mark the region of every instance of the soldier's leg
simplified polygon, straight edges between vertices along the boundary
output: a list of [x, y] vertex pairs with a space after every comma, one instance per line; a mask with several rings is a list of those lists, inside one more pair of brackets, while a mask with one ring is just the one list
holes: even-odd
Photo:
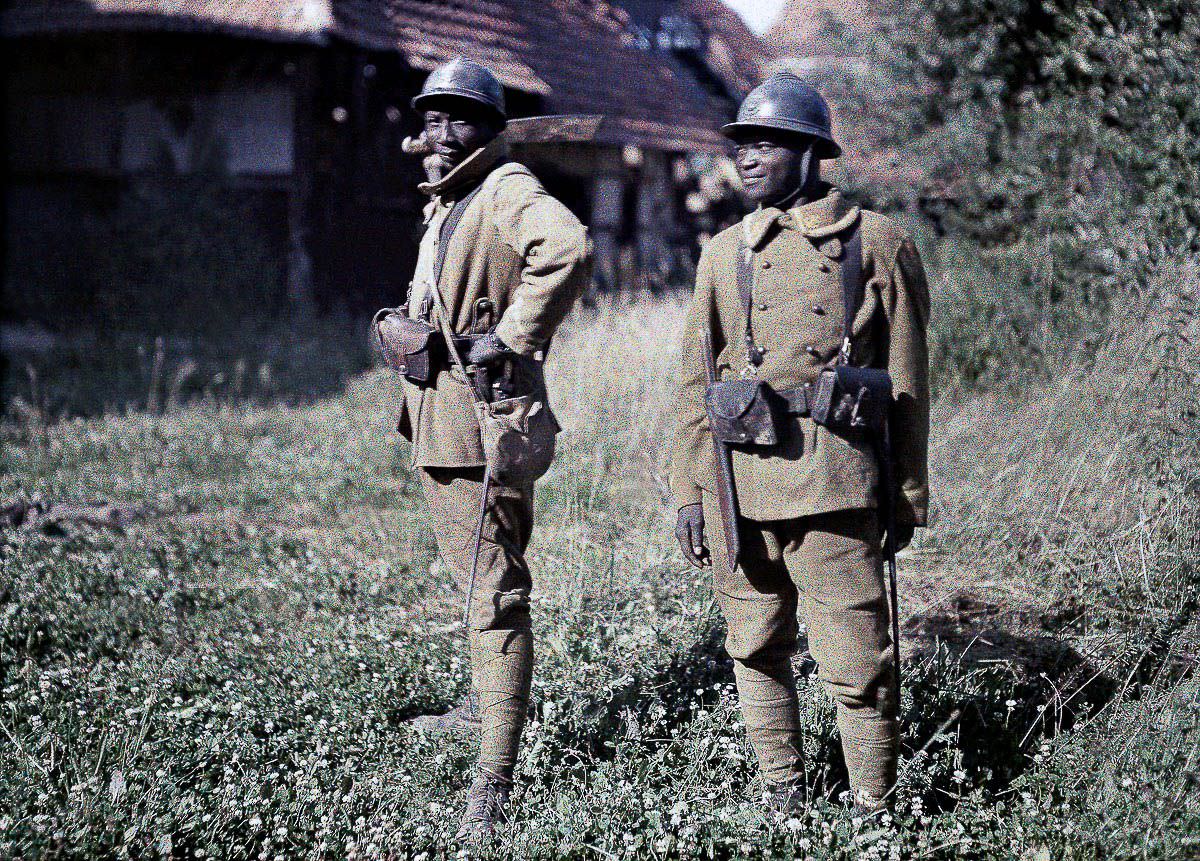
[[[473, 686], [478, 696], [481, 727], [480, 769], [504, 781], [511, 781], [521, 734], [527, 717], [533, 661], [529, 608], [531, 577], [523, 555], [532, 532], [532, 489], [492, 485], [484, 527], [468, 629]], [[433, 517], [436, 536], [443, 559], [451, 569], [461, 593], [465, 596], [470, 578], [475, 529], [483, 485], [483, 468], [441, 469], [422, 470], [422, 485]]]
[[765, 525], [743, 520], [742, 538], [742, 563], [737, 571], [729, 571], [718, 505], [712, 494], [704, 493], [705, 532], [713, 558], [714, 591], [727, 624], [726, 649], [733, 661], [740, 706], [747, 736], [756, 753], [764, 780], [779, 785], [803, 775], [798, 699], [791, 662], [797, 643], [796, 590], [788, 575], [774, 531]]
[[843, 750], [856, 803], [869, 807], [877, 806], [895, 783], [898, 754], [897, 707], [891, 656], [888, 607], [884, 585], [880, 533], [874, 511], [864, 509], [829, 513], [801, 519], [802, 533], [798, 541], [788, 546], [784, 557], [799, 590], [800, 615], [807, 625], [810, 650], [818, 664], [820, 678], [835, 700]]

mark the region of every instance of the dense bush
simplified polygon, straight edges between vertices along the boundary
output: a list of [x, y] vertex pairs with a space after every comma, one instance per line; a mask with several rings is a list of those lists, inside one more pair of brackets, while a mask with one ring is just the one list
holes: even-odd
[[864, 73], [828, 80], [853, 138], [847, 173], [858, 194], [884, 208], [922, 209], [951, 247], [940, 271], [949, 282], [943, 311], [954, 324], [951, 372], [969, 385], [984, 385], [1025, 372], [1050, 373], [1074, 355], [1091, 356], [1102, 342], [1111, 317], [1143, 302], [1150, 287], [1172, 289], [1154, 274], [1160, 266], [1200, 253], [1200, 14], [1190, 0], [1130, 4], [1116, 0], [992, 0], [985, 2], [895, 0], [873, 5], [882, 26], [839, 35], [866, 61]]
[[1088, 235], [1100, 227], [1154, 225], [1153, 234], [1133, 237], [1130, 245], [1199, 248], [1200, 204], [1195, 197], [1200, 160], [1200, 16], [1192, 2], [1129, 3], [1104, 0], [1078, 3], [1055, 0], [993, 0], [983, 3], [942, 0], [917, 4], [899, 0], [878, 8], [887, 26], [859, 44], [872, 68], [848, 93], [856, 122], [871, 143], [904, 153], [917, 170], [900, 175], [909, 181], [877, 189], [880, 194], [925, 196], [948, 193], [954, 204], [947, 216], [956, 230], [989, 246], [1060, 232], [1102, 246], [1117, 239], [1114, 234]]

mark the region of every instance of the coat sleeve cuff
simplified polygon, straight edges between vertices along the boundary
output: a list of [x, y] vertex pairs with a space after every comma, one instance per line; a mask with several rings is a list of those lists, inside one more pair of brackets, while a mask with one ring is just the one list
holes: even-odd
[[898, 495], [895, 515], [897, 524], [903, 526], [925, 527], [927, 523], [928, 502], [926, 491], [909, 493], [905, 492]]
[[515, 320], [509, 318], [513, 315], [505, 314], [495, 328], [495, 334], [509, 349], [523, 356], [529, 357], [534, 355], [538, 350], [542, 349], [544, 345], [533, 341], [524, 335], [520, 330]]
[[702, 491], [700, 487], [694, 484], [690, 484], [686, 486], [677, 486], [673, 488], [673, 493], [676, 509], [677, 511], [688, 505], [697, 504], [702, 503]]

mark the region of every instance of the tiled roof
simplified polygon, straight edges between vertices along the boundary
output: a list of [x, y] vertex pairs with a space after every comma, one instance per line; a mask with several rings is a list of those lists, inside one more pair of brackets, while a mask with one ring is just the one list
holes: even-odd
[[513, 0], [390, 0], [332, 0], [334, 32], [350, 41], [379, 50], [399, 50], [414, 68], [427, 71], [456, 56], [463, 55], [478, 59], [492, 69], [506, 86], [543, 95], [549, 92], [548, 84], [525, 62], [529, 51], [525, 25], [515, 13], [522, 4]]
[[705, 59], [710, 68], [724, 80], [732, 92], [744, 96], [766, 76], [765, 65], [775, 58], [775, 51], [751, 32], [739, 15], [721, 0], [679, 0], [679, 11], [690, 16], [698, 22], [707, 36]]
[[625, 11], [597, 0], [549, 0], [538, 10], [536, 4], [517, 1], [513, 4], [525, 17], [530, 37], [528, 59], [537, 72], [550, 84], [551, 91], [546, 100], [551, 112], [603, 114], [610, 118], [601, 128], [601, 140], [607, 135], [614, 142], [629, 142], [669, 150], [723, 149], [724, 143], [716, 131], [724, 120], [724, 105], [706, 96], [680, 67], [658, 52], [641, 48], [631, 34]]
[[89, 31], [146, 30], [217, 32], [284, 40], [320, 40], [331, 21], [329, 0], [145, 0], [23, 0], [9, 5], [0, 15], [0, 31], [9, 36]]
[[599, 0], [269, 0], [30, 0], [2, 12], [0, 31], [9, 36], [120, 29], [219, 32], [273, 39], [321, 41], [333, 35], [375, 50], [397, 50], [417, 69], [427, 70], [461, 53], [490, 66], [509, 87], [541, 95], [547, 112], [603, 114], [608, 118], [599, 133], [601, 141], [669, 150], [714, 150], [723, 146], [717, 130], [724, 119], [724, 107], [691, 84], [685, 73], [660, 53], [637, 46], [625, 11]]
[[717, 149], [723, 144], [716, 131], [722, 121], [722, 109], [696, 90], [683, 72], [662, 55], [637, 46], [624, 11], [601, 0], [377, 0], [334, 3], [334, 30], [345, 38], [380, 49], [398, 49], [416, 69], [429, 70], [458, 55], [468, 56], [492, 68], [507, 86], [541, 95], [548, 113], [604, 114], [608, 118], [598, 133], [602, 141], [673, 150]]

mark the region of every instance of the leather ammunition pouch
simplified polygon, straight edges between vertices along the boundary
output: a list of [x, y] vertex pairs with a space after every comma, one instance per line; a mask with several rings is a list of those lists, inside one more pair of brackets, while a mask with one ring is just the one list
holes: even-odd
[[[439, 327], [427, 320], [411, 318], [406, 306], [380, 309], [373, 317], [371, 328], [377, 345], [386, 363], [413, 384], [426, 387], [433, 385], [439, 372], [450, 366], [446, 340], [439, 336]], [[435, 263], [433, 291], [437, 290], [450, 240], [464, 211], [483, 186], [480, 182], [476, 187], [456, 203], [442, 224]], [[477, 335], [446, 335], [452, 338], [459, 352], [467, 353]]]
[[720, 442], [738, 445], [771, 446], [778, 444], [777, 417], [777, 399], [767, 384], [757, 379], [743, 378], [712, 383], [706, 390], [705, 401], [712, 433]]
[[[784, 415], [808, 415], [816, 423], [836, 432], [862, 431], [879, 436], [883, 435], [893, 399], [893, 388], [890, 376], [884, 369], [855, 367], [850, 362], [853, 317], [862, 303], [863, 291], [860, 225], [855, 225], [846, 242], [842, 268], [844, 318], [843, 347], [835, 364], [822, 370], [814, 384], [786, 391], [776, 391], [764, 382], [752, 377], [710, 383], [704, 397], [711, 431], [721, 443], [743, 446], [774, 446], [784, 432], [781, 420]], [[738, 254], [737, 283], [745, 314], [746, 367], [751, 373], [761, 364], [763, 351], [756, 346], [750, 325], [752, 302], [752, 253], [743, 245]]]
[[[436, 326], [423, 320], [410, 318], [406, 308], [383, 308], [375, 314], [371, 325], [375, 343], [386, 363], [411, 383], [424, 387], [432, 386], [438, 373], [450, 367], [445, 342]], [[469, 352], [472, 345], [481, 335], [468, 334], [453, 337], [456, 347], [463, 353]]]
[[409, 381], [417, 385], [426, 386], [431, 385], [444, 362], [445, 346], [440, 337], [436, 327], [427, 322], [409, 317], [406, 307], [380, 309], [372, 319], [372, 330], [378, 348], [387, 364]]
[[812, 391], [811, 416], [813, 421], [832, 430], [844, 432], [858, 430], [880, 435], [884, 429], [893, 398], [893, 388], [890, 376], [886, 370], [839, 365], [821, 372]]
[[810, 394], [810, 413], [814, 422], [837, 432], [864, 431], [879, 439], [884, 437], [893, 397], [893, 385], [890, 375], [884, 369], [853, 366], [851, 360], [853, 318], [862, 303], [865, 286], [862, 279], [861, 244], [861, 229], [856, 225], [846, 243], [842, 267], [843, 302], [844, 306], [843, 345], [836, 364], [821, 371]]

